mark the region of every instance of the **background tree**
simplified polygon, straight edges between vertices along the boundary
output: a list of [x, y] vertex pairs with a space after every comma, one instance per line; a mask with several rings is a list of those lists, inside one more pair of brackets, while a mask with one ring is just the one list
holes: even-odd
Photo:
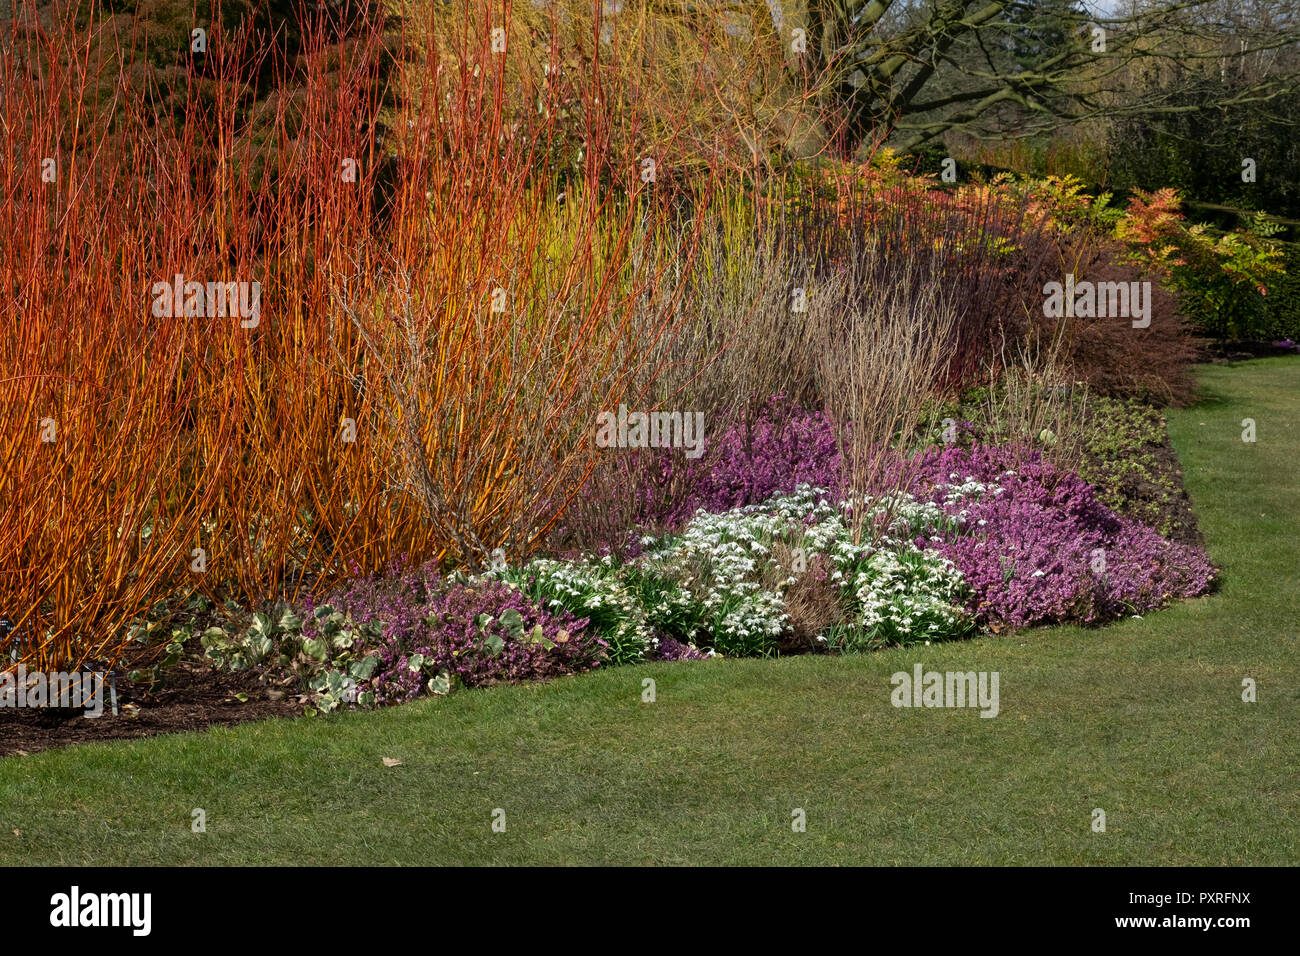
[[909, 152], [952, 131], [983, 137], [1030, 136], [1098, 118], [1156, 116], [1188, 109], [1188, 105], [1171, 103], [1160, 90], [1135, 84], [1136, 66], [1156, 67], [1197, 62], [1240, 72], [1242, 61], [1269, 62], [1269, 69], [1244, 70], [1242, 84], [1219, 91], [1214, 104], [1226, 109], [1264, 102], [1297, 88], [1297, 72], [1290, 60], [1300, 36], [1293, 0], [1253, 0], [1231, 5], [1222, 0], [1153, 0], [1111, 14], [1066, 0], [809, 0], [805, 18], [818, 40], [814, 53], [818, 65], [835, 74], [827, 91], [843, 114], [843, 143], [853, 151], [888, 133], [894, 146]]

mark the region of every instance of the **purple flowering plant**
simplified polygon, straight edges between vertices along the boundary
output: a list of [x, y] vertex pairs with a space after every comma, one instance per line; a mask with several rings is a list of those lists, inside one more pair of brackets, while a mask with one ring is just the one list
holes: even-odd
[[[1141, 613], [1176, 599], [1205, 593], [1215, 573], [1202, 549], [1169, 541], [1137, 521], [1114, 514], [1099, 502], [1092, 488], [1075, 474], [1052, 467], [1036, 449], [978, 446], [929, 448], [899, 467], [908, 474], [908, 490], [919, 499], [933, 501], [962, 522], [959, 531], [917, 542], [956, 563], [972, 592], [971, 609], [980, 623], [995, 629], [1068, 621], [1095, 624], [1129, 613]], [[975, 482], [992, 489], [973, 498], [952, 497], [949, 491], [956, 483]]]
[[587, 627], [588, 622], [565, 612], [548, 610], [507, 585], [492, 580], [457, 580], [441, 577], [431, 564], [420, 568], [407, 567], [389, 576], [374, 576], [354, 582], [332, 595], [330, 600], [354, 619], [381, 623], [382, 629], [373, 649], [378, 656], [378, 666], [368, 685], [379, 704], [405, 702], [437, 687], [440, 677], [445, 688], [540, 680], [599, 667], [607, 658], [608, 645]]

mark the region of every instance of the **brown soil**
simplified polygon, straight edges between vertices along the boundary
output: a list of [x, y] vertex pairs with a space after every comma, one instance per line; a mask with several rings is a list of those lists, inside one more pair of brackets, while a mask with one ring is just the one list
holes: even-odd
[[1166, 431], [1164, 442], [1152, 450], [1159, 470], [1172, 480], [1177, 490], [1175, 495], [1167, 496], [1164, 491], [1150, 482], [1135, 483], [1129, 491], [1131, 497], [1141, 500], [1157, 500], [1161, 502], [1161, 510], [1170, 520], [1170, 529], [1168, 537], [1177, 542], [1203, 548], [1205, 543], [1192, 506], [1190, 497], [1185, 489], [1181, 463]]
[[[83, 710], [0, 708], [0, 756], [22, 755], [78, 743], [135, 738], [202, 729], [211, 726], [228, 726], [251, 720], [302, 713], [302, 705], [293, 694], [261, 684], [254, 673], [229, 674], [218, 672], [201, 663], [185, 660], [167, 670], [165, 682], [150, 690], [149, 684], [133, 684], [121, 676], [117, 676], [118, 714], [114, 716], [106, 699], [101, 717], [86, 718]], [[247, 694], [248, 702], [240, 702], [237, 693]]]
[[[1169, 515], [1171, 520], [1169, 537], [1173, 540], [1185, 545], [1194, 545], [1198, 548], [1205, 548], [1205, 536], [1201, 534], [1200, 525], [1196, 523], [1196, 512], [1192, 510], [1192, 500], [1183, 486], [1183, 466], [1179, 463], [1178, 454], [1167, 437], [1165, 443], [1156, 449], [1156, 462], [1161, 470], [1172, 476], [1178, 487], [1178, 496], [1165, 501], [1165, 514]], [[1144, 489], [1139, 489], [1135, 494], [1142, 494]]]
[[1168, 523], [1167, 538], [1182, 544], [1204, 547], [1204, 539], [1185, 487], [1181, 463], [1166, 430], [1161, 444], [1149, 443], [1141, 449], [1153, 457], [1157, 476], [1170, 482], [1176, 490], [1173, 494], [1146, 476], [1128, 475], [1120, 488], [1129, 505], [1124, 511], [1145, 522], [1154, 524], [1148, 516], [1153, 507]]

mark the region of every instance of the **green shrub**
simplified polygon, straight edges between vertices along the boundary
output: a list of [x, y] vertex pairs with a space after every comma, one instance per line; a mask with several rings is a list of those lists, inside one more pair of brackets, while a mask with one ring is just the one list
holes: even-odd
[[1300, 241], [1280, 243], [1283, 248], [1285, 275], [1277, 277], [1273, 288], [1265, 299], [1259, 328], [1265, 341], [1288, 339], [1300, 342]]

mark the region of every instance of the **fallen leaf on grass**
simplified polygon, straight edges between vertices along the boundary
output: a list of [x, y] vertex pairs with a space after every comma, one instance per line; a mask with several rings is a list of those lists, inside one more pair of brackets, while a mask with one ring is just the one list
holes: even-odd
[[388, 767], [398, 766], [402, 764], [402, 760], [397, 758], [383, 757], [382, 760], [384, 765]]

